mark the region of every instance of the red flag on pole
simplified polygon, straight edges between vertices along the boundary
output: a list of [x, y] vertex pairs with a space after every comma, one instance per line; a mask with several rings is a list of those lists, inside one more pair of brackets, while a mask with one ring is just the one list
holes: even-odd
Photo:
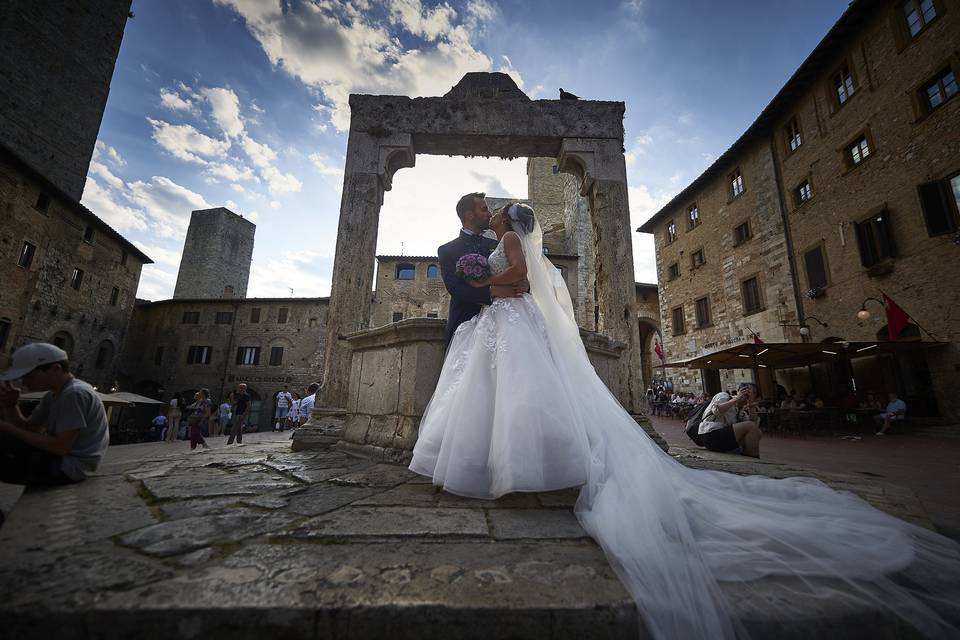
[[907, 324], [910, 319], [909, 315], [887, 295], [883, 292], [884, 305], [886, 313], [887, 321], [888, 334], [890, 341], [896, 341], [898, 337]]
[[756, 344], [764, 344], [764, 341], [760, 338], [758, 334], [754, 333], [753, 336], [753, 343]]
[[661, 361], [663, 361], [664, 357], [662, 349], [660, 344], [659, 341], [655, 340], [655, 353], [657, 354]]

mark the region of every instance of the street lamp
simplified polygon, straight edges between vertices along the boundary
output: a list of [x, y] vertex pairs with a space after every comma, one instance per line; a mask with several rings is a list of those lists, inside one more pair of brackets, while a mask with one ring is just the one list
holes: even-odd
[[868, 297], [863, 300], [860, 310], [858, 310], [856, 315], [858, 320], [862, 323], [866, 322], [870, 319], [871, 315], [870, 311], [866, 307], [866, 303], [869, 301], [874, 301], [884, 307], [884, 302], [875, 297]]
[[810, 333], [810, 329], [807, 322], [812, 320], [824, 328], [828, 328], [828, 324], [813, 316], [805, 316], [803, 322], [798, 324], [792, 324], [784, 322], [779, 323], [781, 327], [799, 327], [799, 332], [801, 336], [807, 337]]

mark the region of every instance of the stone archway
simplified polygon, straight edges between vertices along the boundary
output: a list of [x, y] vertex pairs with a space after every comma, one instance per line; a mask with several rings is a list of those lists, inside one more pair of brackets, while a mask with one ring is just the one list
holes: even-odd
[[661, 332], [658, 320], [648, 317], [640, 316], [637, 320], [639, 339], [641, 369], [643, 382], [645, 387], [651, 385], [654, 378], [654, 370], [660, 363], [659, 359], [655, 352], [655, 340], [660, 339]]
[[469, 73], [444, 97], [414, 98], [399, 96], [350, 95], [351, 119], [326, 333], [323, 383], [317, 401], [319, 415], [346, 414], [352, 349], [345, 337], [369, 326], [379, 216], [384, 192], [391, 189], [394, 172], [415, 165], [417, 154], [513, 157], [554, 157], [561, 171], [573, 174], [580, 182], [580, 193], [588, 199], [593, 227], [599, 332], [625, 347], [616, 364], [608, 369], [604, 379], [627, 410], [639, 411], [643, 395], [640, 364], [640, 338], [636, 328], [632, 246], [623, 142], [623, 103], [580, 100], [530, 100], [507, 75], [499, 73]]

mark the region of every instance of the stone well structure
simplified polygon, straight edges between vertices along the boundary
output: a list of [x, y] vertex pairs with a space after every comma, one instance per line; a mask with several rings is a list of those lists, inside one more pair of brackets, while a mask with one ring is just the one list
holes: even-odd
[[530, 100], [507, 75], [498, 73], [469, 73], [444, 97], [412, 98], [401, 96], [350, 95], [351, 118], [326, 337], [326, 352], [322, 386], [317, 398], [317, 411], [312, 422], [322, 425], [328, 417], [347, 415], [353, 342], [369, 325], [379, 215], [384, 192], [391, 189], [394, 172], [414, 166], [417, 154], [513, 157], [554, 157], [561, 171], [572, 174], [580, 181], [580, 193], [589, 200], [593, 231], [597, 303], [599, 307], [597, 331], [626, 346], [616, 365], [609, 367], [604, 379], [626, 408], [632, 411], [640, 409], [642, 393], [639, 334], [636, 330], [632, 248], [623, 142], [623, 103], [580, 100]]

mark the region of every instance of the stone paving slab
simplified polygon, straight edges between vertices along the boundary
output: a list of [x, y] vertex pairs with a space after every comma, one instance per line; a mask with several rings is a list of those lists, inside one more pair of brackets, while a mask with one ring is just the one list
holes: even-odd
[[[241, 447], [218, 447], [192, 455], [182, 446], [161, 443], [111, 448], [99, 474], [78, 485], [24, 494], [0, 531], [0, 624], [4, 637], [73, 639], [288, 638], [637, 638], [639, 629], [636, 609], [600, 550], [584, 533], [572, 512], [577, 489], [538, 494], [512, 494], [491, 502], [448, 495], [404, 468], [350, 457], [337, 450], [292, 452], [286, 434], [260, 437]], [[912, 636], [881, 612], [852, 607], [842, 600], [804, 595], [807, 585], [768, 580], [746, 585], [722, 585], [756, 637], [812, 638]], [[884, 510], [923, 523], [926, 516], [912, 492], [858, 476], [820, 474], [807, 469], [677, 448], [671, 451], [687, 466], [769, 476], [810, 475], [857, 494]], [[770, 615], [782, 602], [800, 603], [794, 626], [786, 627]]]

